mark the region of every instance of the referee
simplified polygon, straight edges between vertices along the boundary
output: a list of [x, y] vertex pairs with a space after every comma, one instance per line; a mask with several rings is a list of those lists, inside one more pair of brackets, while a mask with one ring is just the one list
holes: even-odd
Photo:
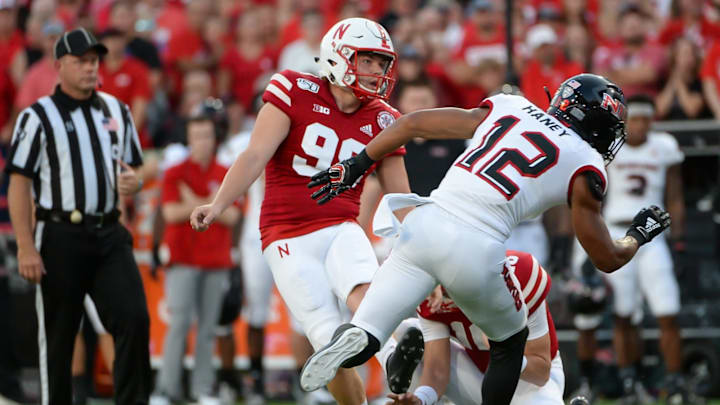
[[36, 301], [42, 405], [66, 405], [72, 403], [71, 366], [74, 339], [82, 316], [84, 295], [89, 294], [95, 303], [102, 321], [114, 338], [116, 354], [114, 373], [116, 404], [147, 404], [150, 388], [149, 341], [149, 319], [142, 282], [133, 256], [131, 235], [119, 222], [118, 198], [136, 193], [141, 183], [132, 168], [142, 164], [138, 135], [127, 106], [108, 94], [97, 91], [99, 57], [108, 50], [83, 28], [63, 33], [56, 43], [54, 53], [59, 82], [52, 95], [43, 97], [19, 114], [14, 131], [6, 168], [10, 176], [8, 196], [11, 220], [17, 239], [19, 273], [26, 279], [37, 284]]

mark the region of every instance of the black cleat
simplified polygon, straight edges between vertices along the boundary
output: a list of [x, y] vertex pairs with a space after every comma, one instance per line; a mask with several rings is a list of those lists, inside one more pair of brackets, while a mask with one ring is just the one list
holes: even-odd
[[410, 327], [401, 338], [395, 350], [388, 359], [386, 364], [387, 380], [389, 388], [393, 393], [398, 394], [406, 393], [410, 386], [415, 369], [420, 362], [424, 352], [424, 342], [422, 333], [418, 328]]

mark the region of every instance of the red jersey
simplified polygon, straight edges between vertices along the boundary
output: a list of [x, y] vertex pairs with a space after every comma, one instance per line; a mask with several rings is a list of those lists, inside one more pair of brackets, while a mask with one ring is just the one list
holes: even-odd
[[[195, 232], [191, 227], [189, 221], [167, 224], [164, 236], [164, 241], [169, 248], [171, 264], [182, 264], [210, 270], [224, 270], [232, 267], [231, 253], [232, 243], [231, 228], [219, 223], [214, 225], [204, 232]], [[228, 168], [219, 164], [214, 160], [206, 169], [189, 159], [168, 169], [164, 175], [161, 196], [162, 203], [181, 201], [180, 183], [187, 185], [196, 196], [207, 197], [215, 193], [221, 184]]]
[[[438, 312], [432, 313], [427, 299], [416, 310], [422, 318], [447, 325], [451, 336], [463, 345], [470, 358], [482, 373], [486, 372], [490, 360], [489, 350], [483, 342], [481, 329], [472, 323], [450, 298], [446, 298]], [[551, 277], [539, 264], [531, 254], [518, 251], [508, 250], [506, 253], [507, 259], [503, 273], [508, 272], [516, 278], [522, 290], [523, 297], [528, 309], [528, 316], [532, 316], [545, 300], [551, 288]], [[550, 343], [550, 359], [554, 359], [558, 351], [558, 343], [554, 323], [546, 305]]]
[[[359, 212], [360, 199], [365, 177], [361, 179], [355, 187], [337, 197], [321, 208], [310, 197], [311, 192], [307, 187], [310, 177], [340, 161], [349, 158], [363, 150], [366, 144], [383, 129], [393, 123], [400, 113], [383, 101], [375, 99], [362, 105], [356, 112], [347, 114], [339, 110], [331, 93], [328, 81], [313, 75], [287, 70], [274, 74], [263, 95], [263, 101], [271, 103], [290, 117], [291, 126], [288, 134], [266, 166], [265, 173], [265, 196], [261, 210], [260, 225], [263, 249], [276, 240], [307, 234], [332, 225], [355, 220]], [[390, 155], [405, 155], [405, 148], [400, 148]]]
[[131, 57], [126, 57], [118, 69], [114, 71], [110, 71], [105, 63], [101, 63], [99, 69], [99, 75], [102, 81], [102, 90], [113, 95], [131, 107], [136, 97], [146, 100], [150, 100], [151, 92], [148, 78], [149, 74], [149, 69], [142, 62]]

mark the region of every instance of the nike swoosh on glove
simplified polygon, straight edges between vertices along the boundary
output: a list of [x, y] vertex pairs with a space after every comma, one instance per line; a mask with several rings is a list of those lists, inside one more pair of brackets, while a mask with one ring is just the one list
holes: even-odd
[[648, 242], [660, 234], [671, 225], [671, 221], [670, 214], [666, 211], [654, 205], [648, 208], [645, 208], [638, 212], [634, 218], [631, 226], [625, 235], [635, 238], [640, 246]]

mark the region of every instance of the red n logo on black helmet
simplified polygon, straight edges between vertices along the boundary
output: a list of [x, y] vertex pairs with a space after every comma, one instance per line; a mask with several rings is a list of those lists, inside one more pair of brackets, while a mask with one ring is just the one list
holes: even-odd
[[607, 110], [612, 112], [617, 118], [623, 119], [624, 113], [624, 107], [622, 103], [618, 100], [614, 98], [607, 93], [603, 93], [603, 100], [601, 106]]

